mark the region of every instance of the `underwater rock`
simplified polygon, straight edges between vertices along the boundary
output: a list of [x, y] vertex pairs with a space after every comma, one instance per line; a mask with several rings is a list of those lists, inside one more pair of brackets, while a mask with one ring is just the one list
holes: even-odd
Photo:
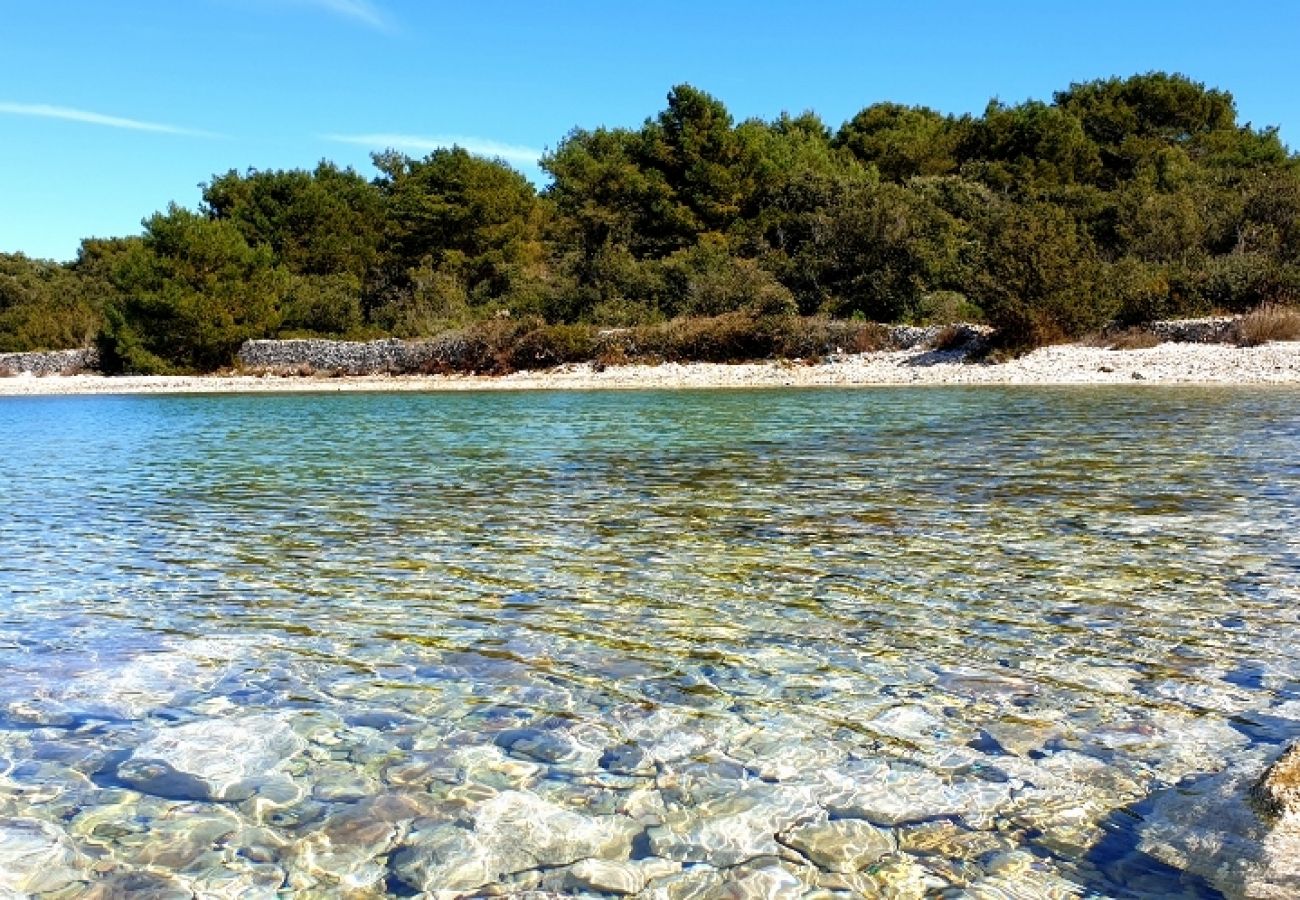
[[984, 825], [1009, 802], [1012, 791], [1010, 784], [975, 779], [950, 781], [924, 768], [906, 765], [891, 766], [877, 761], [865, 761], [859, 768], [866, 777], [849, 778], [840, 773], [828, 773], [827, 780], [835, 790], [823, 799], [823, 804], [835, 818], [866, 820], [877, 825], [889, 827], [946, 816], [959, 816], [973, 824]]
[[790, 872], [775, 864], [758, 866], [750, 871], [737, 872], [714, 896], [722, 900], [792, 900], [803, 897], [808, 892], [808, 886]]
[[616, 775], [637, 776], [652, 775], [655, 771], [655, 763], [646, 751], [636, 745], [626, 744], [606, 749], [598, 764], [607, 771]]
[[205, 800], [245, 800], [255, 792], [258, 782], [274, 775], [281, 764], [301, 751], [305, 744], [281, 718], [265, 715], [199, 721], [165, 729], [137, 748], [129, 759], [119, 767], [119, 777], [143, 792], [180, 799]]
[[595, 771], [601, 758], [603, 747], [596, 741], [584, 741], [584, 737], [591, 739], [588, 735], [576, 734], [564, 729], [523, 728], [504, 731], [495, 738], [496, 745], [508, 751], [512, 756], [533, 762], [541, 763], [575, 772], [588, 772]]
[[609, 894], [626, 895], [636, 894], [644, 890], [649, 881], [671, 875], [681, 870], [680, 863], [659, 859], [651, 859], [634, 861], [586, 859], [574, 864], [564, 871], [556, 889], [566, 893], [592, 891]]
[[684, 862], [706, 862], [715, 867], [732, 867], [762, 856], [779, 856], [782, 850], [776, 839], [776, 833], [824, 815], [813, 799], [811, 790], [777, 785], [759, 785], [688, 808], [677, 808], [668, 812], [662, 825], [647, 829], [651, 848], [655, 855]]
[[483, 802], [472, 810], [470, 827], [442, 823], [413, 831], [393, 859], [392, 868], [403, 881], [420, 890], [469, 890], [501, 881], [505, 876], [534, 869], [565, 866], [583, 859], [625, 858], [630, 854], [633, 837], [641, 831], [640, 826], [623, 816], [587, 816], [522, 791], [504, 791]]
[[1291, 816], [1300, 813], [1300, 741], [1290, 745], [1264, 773], [1252, 788], [1252, 794], [1268, 813], [1279, 816]]
[[18, 818], [0, 819], [0, 894], [12, 893], [21, 896], [60, 890], [89, 877], [79, 868], [80, 856], [65, 831], [55, 825], [30, 819]]
[[[1263, 774], [1263, 759], [1242, 757], [1233, 770], [1187, 782], [1158, 793], [1140, 828], [1139, 850], [1169, 865], [1202, 877], [1229, 898], [1265, 900], [1300, 897], [1300, 819], [1275, 813], [1275, 800], [1260, 798], [1272, 770]], [[1289, 751], [1278, 763], [1285, 773], [1296, 763]], [[1280, 790], [1287, 777], [1273, 779]]]
[[799, 826], [778, 836], [781, 843], [796, 850], [821, 869], [841, 873], [852, 873], [860, 871], [896, 849], [896, 842], [891, 832], [861, 820], [843, 819]]
[[86, 893], [77, 895], [84, 900], [132, 900], [137, 897], [149, 900], [192, 900], [197, 895], [186, 883], [176, 876], [161, 873], [142, 871], [133, 871], [114, 874], [94, 884]]

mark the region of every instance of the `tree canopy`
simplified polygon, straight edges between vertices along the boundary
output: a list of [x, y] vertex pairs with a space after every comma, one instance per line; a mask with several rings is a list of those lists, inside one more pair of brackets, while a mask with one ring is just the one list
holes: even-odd
[[1071, 337], [1104, 323], [1298, 301], [1300, 292], [1300, 161], [1281, 142], [1276, 129], [1239, 122], [1232, 95], [1177, 74], [1153, 73], [1073, 84], [1046, 100], [990, 101], [981, 115], [949, 115], [924, 107], [874, 101], [836, 129], [811, 112], [737, 121], [721, 100], [689, 84], [672, 87], [663, 108], [635, 128], [574, 128], [540, 162], [551, 181], [539, 190], [510, 165], [451, 146], [417, 159], [389, 149], [375, 154], [372, 179], [324, 160], [311, 170], [231, 170], [204, 183], [197, 211], [174, 206], [145, 218], [141, 235], [85, 241], [77, 260], [65, 265], [0, 254], [0, 350], [67, 347], [98, 341], [110, 363], [135, 371], [208, 370], [229, 364], [240, 342], [250, 337], [424, 335], [507, 314], [558, 323], [635, 324], [693, 315], [826, 315], [919, 323], [954, 315], [984, 318], [1011, 344]]

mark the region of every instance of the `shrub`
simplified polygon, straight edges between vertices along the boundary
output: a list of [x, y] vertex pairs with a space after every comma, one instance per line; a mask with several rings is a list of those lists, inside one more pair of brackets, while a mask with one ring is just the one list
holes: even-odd
[[985, 314], [982, 309], [967, 299], [965, 295], [955, 291], [937, 291], [924, 295], [919, 302], [913, 318], [913, 324], [923, 326], [962, 323], [983, 323]]
[[1042, 204], [1007, 209], [995, 223], [983, 249], [983, 265], [974, 282], [972, 295], [996, 330], [993, 341], [1004, 349], [1021, 350], [1080, 336], [1110, 320], [1115, 312], [1113, 299], [1102, 289], [1102, 269], [1095, 247], [1086, 233], [1063, 209]]
[[664, 268], [669, 286], [676, 296], [669, 299], [681, 313], [690, 316], [719, 316], [740, 311], [750, 311], [759, 315], [779, 315], [793, 313], [796, 308], [793, 294], [754, 260], [734, 257], [720, 244], [702, 242], [691, 249], [679, 252], [665, 261]]
[[773, 354], [780, 357], [809, 359], [835, 353], [860, 353], [884, 349], [889, 343], [888, 331], [884, 326], [862, 320], [839, 320], [822, 317], [792, 317], [781, 319]]
[[1300, 300], [1300, 273], [1293, 267], [1280, 265], [1266, 254], [1245, 252], [1212, 258], [1207, 264], [1198, 285], [1205, 307], [1236, 312], [1246, 311], [1263, 306]]
[[349, 275], [332, 275], [328, 276], [292, 276], [283, 304], [281, 333], [300, 333], [314, 335], [341, 335], [355, 332], [362, 325], [361, 288], [359, 280]]
[[1236, 325], [1234, 338], [1237, 344], [1244, 347], [1255, 346], [1272, 341], [1293, 341], [1300, 340], [1300, 310], [1290, 307], [1270, 305], [1261, 307], [1240, 319]]
[[1148, 329], [1137, 327], [1131, 327], [1110, 336], [1106, 343], [1109, 349], [1116, 350], [1124, 350], [1147, 349], [1154, 347], [1161, 343], [1160, 337]]
[[967, 345], [972, 340], [972, 332], [958, 324], [948, 324], [939, 330], [930, 341], [931, 347], [936, 350], [943, 351], [955, 350]]
[[521, 370], [546, 368], [565, 363], [580, 362], [592, 359], [596, 348], [596, 331], [591, 325], [541, 325], [514, 336], [507, 355], [512, 368]]
[[595, 358], [603, 365], [613, 365], [631, 361], [715, 362], [726, 363], [776, 358], [815, 358], [837, 352], [855, 353], [881, 349], [887, 344], [887, 330], [879, 324], [814, 317], [756, 315], [748, 310], [714, 317], [680, 318], [658, 325], [612, 330], [599, 333]]

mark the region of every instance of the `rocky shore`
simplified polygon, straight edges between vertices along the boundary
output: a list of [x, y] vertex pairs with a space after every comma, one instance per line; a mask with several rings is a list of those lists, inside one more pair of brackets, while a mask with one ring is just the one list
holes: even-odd
[[585, 363], [499, 376], [453, 375], [300, 375], [288, 367], [274, 373], [197, 376], [105, 376], [85, 374], [43, 377], [30, 373], [0, 379], [0, 395], [259, 392], [414, 391], [461, 390], [734, 388], [912, 385], [1080, 385], [1085, 384], [1300, 385], [1300, 342], [1277, 342], [1250, 348], [1218, 343], [1164, 343], [1145, 349], [1119, 350], [1076, 344], [1046, 347], [1006, 362], [975, 361], [967, 351], [931, 349], [922, 344], [903, 349], [856, 354], [836, 354], [817, 360], [787, 360], [740, 364], [676, 363], [600, 367]]

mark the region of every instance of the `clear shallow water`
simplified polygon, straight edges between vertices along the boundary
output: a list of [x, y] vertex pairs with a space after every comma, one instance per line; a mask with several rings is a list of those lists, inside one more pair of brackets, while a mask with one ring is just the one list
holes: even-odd
[[1173, 785], [1300, 733], [1300, 393], [1263, 390], [988, 389], [3, 399], [0, 414], [0, 887], [46, 895], [375, 896], [502, 887], [594, 894], [635, 891], [654, 897], [918, 895], [968, 896], [1217, 896], [1216, 889], [1145, 837], [1144, 802]]

